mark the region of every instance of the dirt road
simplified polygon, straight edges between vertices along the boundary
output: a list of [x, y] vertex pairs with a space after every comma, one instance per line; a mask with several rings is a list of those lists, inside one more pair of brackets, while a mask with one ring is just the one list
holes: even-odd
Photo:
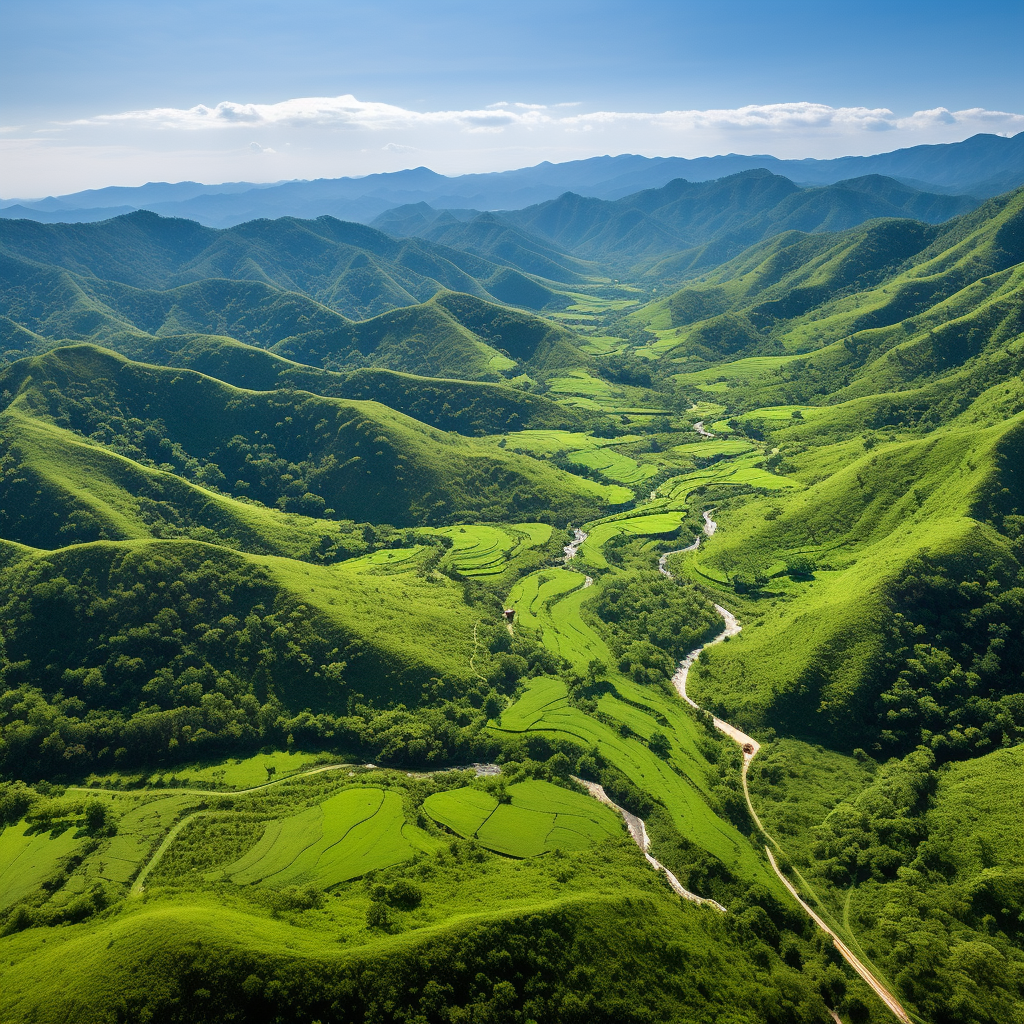
[[[810, 906], [803, 900], [795, 887], [780, 869], [770, 848], [766, 845], [765, 850], [772, 868], [790, 893], [815, 923], [832, 938], [836, 948], [849, 965], [872, 989], [885, 1005], [902, 1024], [914, 1024], [897, 999]], [[760, 749], [758, 742], [731, 724], [715, 716], [713, 725], [740, 745], [743, 752], [742, 783], [745, 800], [752, 819], [765, 839], [781, 853], [781, 847], [764, 827], [751, 802], [747, 779], [749, 765]], [[698, 704], [687, 694], [686, 687], [688, 672], [704, 649], [738, 634], [742, 628], [734, 615], [722, 606], [715, 604], [715, 608], [723, 620], [725, 628], [708, 643], [690, 653], [681, 663], [672, 681], [681, 698], [693, 707], [702, 710]], [[712, 536], [717, 528], [717, 523], [705, 512], [705, 535]], [[659, 563], [659, 569], [664, 575], [673, 578], [665, 565], [667, 554]], [[691, 545], [688, 550], [694, 550], [697, 545]]]

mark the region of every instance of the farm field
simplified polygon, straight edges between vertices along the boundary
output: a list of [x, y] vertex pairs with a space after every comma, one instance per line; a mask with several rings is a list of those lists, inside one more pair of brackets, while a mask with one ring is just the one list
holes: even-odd
[[[784, 422], [799, 418], [812, 419], [832, 411], [830, 407], [824, 406], [792, 405], [782, 405], [770, 407], [760, 408], [744, 413], [743, 416], [752, 420], [761, 419], [771, 422]], [[715, 421], [711, 427], [712, 431], [726, 433], [730, 430], [727, 422], [723, 419]]]
[[0, 912], [32, 893], [53, 875], [61, 862], [83, 844], [84, 839], [75, 827], [68, 827], [56, 835], [43, 831], [35, 831], [28, 823], [5, 828], [0, 834], [0, 875], [4, 880], [0, 895]]
[[526, 523], [499, 528], [494, 526], [476, 525], [455, 526], [435, 531], [454, 542], [450, 552], [443, 561], [464, 577], [496, 576], [501, 574], [517, 556], [533, 548], [540, 547], [550, 539], [552, 529], [550, 524]]
[[628, 486], [638, 486], [658, 473], [656, 467], [649, 465], [642, 465], [625, 455], [607, 448], [574, 453], [568, 456], [570, 462], [596, 470], [609, 480]]
[[621, 835], [621, 822], [614, 813], [589, 797], [537, 780], [512, 785], [508, 790], [510, 803], [501, 803], [489, 794], [471, 789], [454, 790], [432, 796], [424, 803], [424, 809], [433, 819], [465, 837], [477, 839], [486, 848], [513, 857], [533, 857], [558, 849], [573, 850], [584, 849], [609, 837]]
[[[706, 784], [698, 766], [705, 762], [695, 748], [699, 727], [681, 711], [671, 721], [672, 748], [678, 752], [680, 772], [651, 752], [647, 744], [634, 735], [624, 737], [614, 728], [570, 706], [563, 683], [561, 692], [548, 680], [540, 680], [538, 694], [528, 693], [522, 698], [526, 703], [521, 711], [515, 706], [503, 713], [498, 731], [573, 740], [585, 749], [596, 749], [606, 757], [635, 785], [662, 800], [676, 826], [693, 842], [706, 850], [730, 869], [758, 879], [774, 889], [775, 883], [747, 838], [711, 810], [702, 791]], [[615, 720], [628, 724], [627, 719], [649, 736], [660, 728], [658, 718], [621, 702], [606, 700], [603, 708]], [[696, 778], [682, 774], [687, 767]]]
[[750, 357], [716, 365], [697, 371], [679, 373], [673, 376], [674, 381], [683, 386], [690, 385], [705, 391], [714, 390], [722, 394], [735, 387], [748, 387], [756, 384], [760, 379], [773, 373], [778, 369], [802, 357], [796, 353], [791, 355]]
[[685, 500], [686, 496], [697, 488], [712, 485], [743, 485], [773, 491], [782, 491], [799, 487], [798, 483], [789, 477], [774, 474], [761, 467], [764, 457], [761, 453], [753, 453], [732, 459], [720, 461], [704, 469], [694, 470], [669, 479], [658, 488], [659, 495], [678, 501]]
[[238, 885], [265, 884], [273, 887], [312, 883], [325, 888], [408, 859], [418, 850], [431, 849], [431, 839], [405, 822], [400, 796], [392, 792], [369, 788], [345, 790], [321, 804], [294, 816], [271, 821], [257, 844], [246, 856], [207, 875], [209, 881], [225, 879]]
[[511, 450], [537, 455], [549, 455], [594, 450], [635, 442], [643, 439], [643, 434], [629, 434], [608, 438], [602, 438], [580, 432], [553, 430], [525, 430], [510, 434], [502, 435], [502, 439]]
[[754, 444], [745, 440], [734, 438], [714, 439], [675, 446], [672, 450], [682, 455], [697, 458], [704, 459], [747, 454], [757, 450]]
[[613, 537], [623, 533], [639, 536], [656, 536], [673, 534], [682, 524], [686, 515], [685, 509], [677, 509], [670, 511], [655, 511], [601, 521], [590, 527], [588, 538], [582, 549], [586, 563], [597, 568], [608, 568], [608, 563], [601, 551], [604, 544]]
[[328, 759], [325, 755], [285, 750], [258, 754], [253, 757], [214, 762], [208, 765], [184, 766], [174, 771], [173, 776], [167, 773], [154, 774], [147, 779], [147, 786], [166, 784], [172, 776], [178, 785], [196, 788], [203, 788], [212, 784], [235, 790], [251, 789], [264, 785], [270, 780], [278, 781], [305, 770]]

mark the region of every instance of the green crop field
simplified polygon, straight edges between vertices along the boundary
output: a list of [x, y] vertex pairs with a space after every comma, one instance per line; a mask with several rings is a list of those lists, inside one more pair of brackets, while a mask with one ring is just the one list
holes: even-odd
[[590, 528], [588, 538], [582, 548], [587, 564], [600, 568], [607, 568], [607, 562], [600, 550], [611, 537], [624, 533], [640, 536], [649, 536], [670, 535], [677, 531], [685, 518], [685, 510], [667, 512], [657, 512], [636, 515], [599, 522]]
[[498, 576], [520, 555], [547, 542], [551, 534], [551, 524], [535, 523], [525, 523], [503, 528], [472, 524], [438, 529], [433, 531], [452, 540], [452, 548], [443, 561], [461, 576], [472, 578], [477, 577]]
[[346, 880], [409, 859], [417, 849], [429, 848], [429, 838], [417, 836], [415, 829], [405, 823], [400, 797], [393, 793], [376, 789], [349, 789], [312, 808], [290, 817], [270, 822], [258, 843], [246, 856], [207, 875], [208, 880], [226, 879], [238, 885], [260, 883], [278, 887], [291, 884], [313, 883], [328, 888]]
[[557, 849], [583, 849], [610, 836], [621, 835], [622, 824], [611, 811], [590, 798], [535, 779], [508, 787], [509, 803], [502, 803], [488, 794], [472, 789], [461, 789], [433, 795], [425, 802], [424, 809], [433, 819], [467, 838], [472, 837], [489, 849], [514, 857], [532, 857]]
[[686, 456], [705, 459], [726, 456], [733, 456], [747, 454], [757, 449], [753, 444], [744, 440], [722, 438], [675, 446], [673, 451]]
[[82, 843], [82, 837], [76, 834], [78, 829], [70, 827], [56, 835], [46, 832], [37, 832], [27, 825], [7, 827], [0, 834], [0, 875], [5, 880], [0, 895], [0, 910], [4, 909], [35, 890], [52, 876], [61, 860], [73, 853]]
[[[515, 706], [503, 715], [498, 729], [507, 732], [572, 739], [585, 749], [595, 749], [610, 760], [634, 784], [664, 802], [674, 820], [690, 839], [730, 868], [758, 878], [770, 886], [775, 886], [757, 858], [754, 849], [740, 833], [712, 812], [701, 792], [704, 777], [693, 770], [704, 760], [696, 750], [697, 727], [681, 710], [672, 718], [671, 729], [681, 751], [691, 750], [691, 755], [680, 753], [680, 765], [690, 769], [699, 781], [681, 774], [652, 753], [646, 744], [635, 738], [621, 736], [617, 730], [569, 706], [565, 699], [564, 685], [560, 697], [554, 697], [554, 686], [542, 679], [540, 696], [529, 691], [523, 699], [528, 702], [522, 713]], [[607, 702], [607, 713], [625, 724], [627, 716], [636, 725], [643, 719], [641, 727], [648, 736], [659, 728], [658, 718], [621, 702]], [[669, 698], [658, 704], [658, 713], [665, 710]], [[626, 716], [621, 715], [623, 708], [629, 709]]]
[[606, 448], [595, 451], [587, 451], [575, 453], [569, 456], [569, 461], [596, 470], [610, 480], [627, 485], [637, 485], [657, 474], [657, 469], [650, 465], [641, 465], [629, 457]]
[[513, 450], [537, 455], [567, 453], [602, 449], [612, 446], [632, 443], [644, 439], [642, 434], [628, 434], [611, 438], [602, 438], [579, 432], [548, 430], [525, 430], [502, 437], [508, 447]]
[[[692, 385], [703, 391], [709, 390], [713, 387], [720, 392], [725, 392], [735, 386], [749, 386], [801, 356], [795, 355], [784, 356], [771, 356], [751, 357], [715, 365], [698, 371], [676, 374], [673, 379], [680, 385]], [[719, 383], [725, 386], [720, 388]]]
[[618, 392], [604, 380], [594, 377], [583, 371], [577, 371], [567, 376], [549, 379], [549, 389], [553, 394], [579, 396], [605, 400], [610, 399]]

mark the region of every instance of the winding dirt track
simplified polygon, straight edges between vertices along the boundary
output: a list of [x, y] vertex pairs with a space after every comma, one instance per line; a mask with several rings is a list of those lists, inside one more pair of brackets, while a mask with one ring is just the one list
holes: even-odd
[[[884, 1004], [902, 1024], [915, 1024], [898, 1000], [840, 938], [830, 926], [804, 901], [795, 887], [779, 867], [770, 848], [767, 844], [765, 850], [771, 866], [785, 887], [814, 922], [831, 937], [836, 948], [849, 965], [871, 988]], [[760, 749], [758, 742], [724, 720], [714, 717], [714, 725], [740, 745], [743, 752], [742, 783], [745, 800], [752, 819], [763, 836], [781, 853], [781, 847], [765, 828], [755, 810], [750, 797], [747, 779], [749, 765]], [[704, 649], [738, 634], [742, 628], [734, 615], [722, 606], [715, 604], [715, 608], [724, 621], [725, 628], [711, 641], [690, 653], [681, 663], [672, 681], [680, 697], [695, 709], [703, 710], [687, 693], [686, 683], [689, 670], [697, 660]], [[705, 534], [710, 537], [717, 529], [717, 523], [710, 518], [709, 512], [704, 512]], [[659, 569], [666, 577], [673, 578], [667, 567], [668, 556], [679, 552], [669, 552], [659, 560]], [[700, 537], [694, 543], [681, 551], [696, 550], [700, 542]], [[833, 1012], [833, 1019], [840, 1020]]]

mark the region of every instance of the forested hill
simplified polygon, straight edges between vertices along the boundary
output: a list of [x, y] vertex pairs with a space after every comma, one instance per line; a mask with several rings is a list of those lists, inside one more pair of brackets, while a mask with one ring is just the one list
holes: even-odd
[[[195, 222], [165, 218], [139, 211], [99, 223], [43, 225], [24, 220], [0, 222], [0, 249], [9, 256], [138, 289], [168, 290], [210, 280], [248, 281], [306, 295], [350, 317], [364, 318], [392, 308], [417, 304], [444, 287], [535, 309], [559, 300], [543, 285], [525, 277], [507, 261], [496, 263], [449, 247], [418, 239], [397, 240], [370, 227], [323, 217], [311, 222], [284, 218], [273, 221], [256, 221], [226, 230], [205, 228]], [[550, 262], [546, 269], [559, 278], [578, 279], [579, 275]]]
[[[0, 1020], [9, 1021], [393, 1021], [399, 1024], [893, 1023], [1024, 1024], [1024, 875], [1019, 815], [1024, 698], [1024, 188], [943, 220], [959, 200], [876, 179], [808, 189], [756, 170], [700, 187], [681, 182], [619, 200], [556, 199], [545, 232], [495, 217], [407, 210], [395, 219], [439, 240], [401, 239], [337, 220], [254, 222], [224, 231], [139, 213], [98, 224], [0, 224]], [[582, 255], [588, 241], [644, 259], [616, 282]], [[500, 301], [499, 278], [538, 301]], [[891, 216], [855, 219], [883, 199]]]
[[[763, 238], [792, 229], [804, 231], [839, 231], [874, 218], [899, 216], [937, 223], [974, 208], [979, 202], [971, 197], [928, 194], [888, 178], [875, 175], [815, 188], [801, 188], [792, 181], [766, 170], [751, 170], [713, 181], [693, 183], [682, 179], [611, 202], [568, 193], [543, 205], [501, 214], [513, 224], [534, 232], [586, 259], [611, 261], [628, 266], [643, 259], [714, 242], [724, 251], [734, 253]], [[425, 234], [434, 237], [435, 228]]]

